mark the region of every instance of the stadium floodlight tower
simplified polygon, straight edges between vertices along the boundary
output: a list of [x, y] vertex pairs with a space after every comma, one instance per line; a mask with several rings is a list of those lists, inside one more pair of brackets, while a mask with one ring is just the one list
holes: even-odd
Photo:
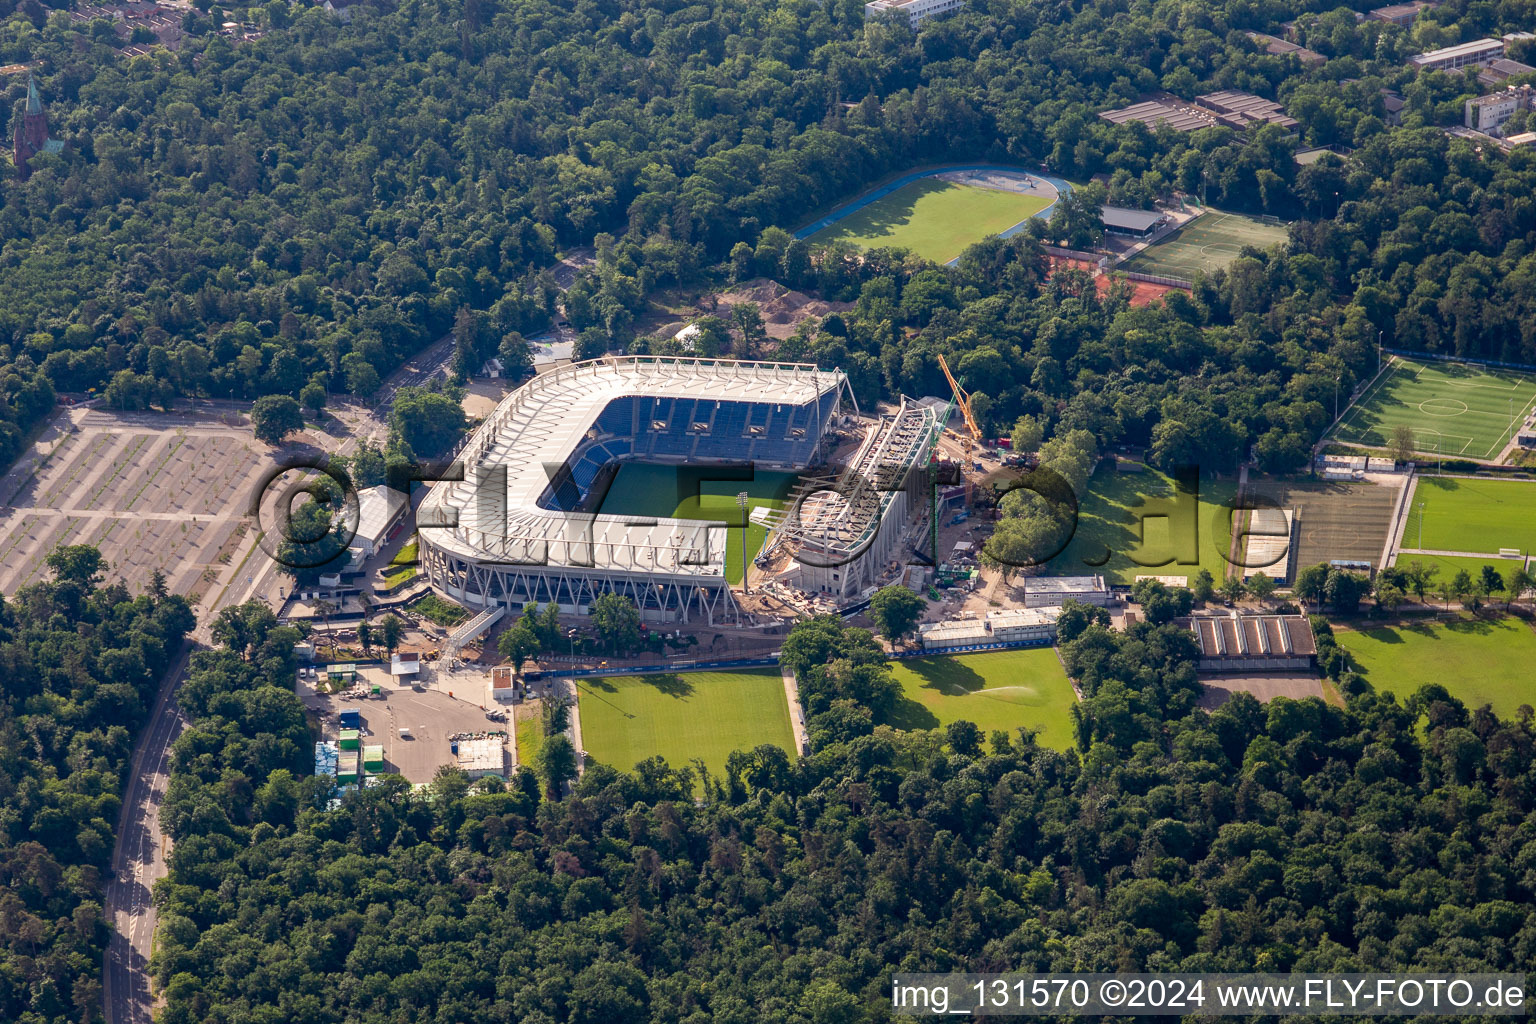
[[436, 482], [419, 507], [420, 558], [429, 582], [439, 592], [474, 609], [555, 602], [567, 613], [584, 614], [603, 592], [625, 594], [651, 621], [732, 623], [742, 619], [725, 574], [727, 523], [611, 514], [598, 509], [616, 463], [634, 462], [721, 469], [721, 479], [743, 479], [743, 469], [800, 472], [812, 463], [848, 389], [845, 374], [807, 364], [630, 355], [579, 362], [537, 376], [506, 397], [468, 440], [459, 457], [464, 479]]

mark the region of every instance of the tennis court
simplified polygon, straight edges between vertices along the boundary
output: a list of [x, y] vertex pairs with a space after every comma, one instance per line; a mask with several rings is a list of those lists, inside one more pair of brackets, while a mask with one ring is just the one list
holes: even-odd
[[1420, 453], [1484, 460], [1496, 459], [1536, 399], [1536, 379], [1526, 374], [1460, 363], [1419, 362], [1395, 356], [1387, 368], [1350, 408], [1329, 436], [1332, 441], [1370, 447], [1389, 447], [1397, 427], [1406, 426], [1413, 431], [1413, 449]]
[[1270, 222], [1238, 214], [1210, 210], [1125, 262], [1119, 269], [1192, 281], [1198, 272], [1210, 273], [1231, 264], [1246, 246], [1263, 249], [1288, 240], [1287, 227], [1278, 221]]

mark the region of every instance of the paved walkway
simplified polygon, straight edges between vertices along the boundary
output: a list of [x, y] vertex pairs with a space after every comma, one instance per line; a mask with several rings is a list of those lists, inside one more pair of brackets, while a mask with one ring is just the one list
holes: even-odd
[[1520, 562], [1520, 558], [1507, 558], [1495, 552], [1477, 552], [1437, 549], [1400, 548], [1397, 555], [1421, 555], [1483, 559], [1495, 561], [1506, 560], [1515, 563]]
[[[564, 693], [570, 701], [568, 735], [574, 748], [580, 755], [584, 748], [583, 744], [578, 693], [575, 681], [571, 679], [560, 680], [564, 688]], [[578, 776], [584, 773], [584, 757], [578, 756], [577, 761]]]
[[803, 710], [798, 699], [798, 686], [793, 672], [787, 667], [780, 667], [789, 711], [794, 742], [798, 753], [809, 753], [803, 720]]

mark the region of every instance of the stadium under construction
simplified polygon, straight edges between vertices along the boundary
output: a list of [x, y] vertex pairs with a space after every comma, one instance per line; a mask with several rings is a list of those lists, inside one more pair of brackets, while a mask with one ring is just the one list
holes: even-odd
[[744, 614], [726, 578], [727, 525], [717, 521], [599, 513], [606, 484], [626, 462], [803, 474], [783, 508], [757, 509], [753, 518], [770, 531], [756, 565], [772, 567], [775, 580], [840, 604], [857, 599], [889, 565], [929, 491], [927, 466], [942, 429], [946, 403], [904, 400], [892, 414], [860, 415], [843, 372], [802, 364], [630, 355], [576, 363], [537, 376], [502, 400], [462, 449], [463, 480], [436, 483], [417, 510], [421, 562], [433, 587], [470, 608], [520, 607], [529, 602], [557, 602], [565, 612], [583, 614], [603, 592], [626, 594], [649, 620], [741, 624]]

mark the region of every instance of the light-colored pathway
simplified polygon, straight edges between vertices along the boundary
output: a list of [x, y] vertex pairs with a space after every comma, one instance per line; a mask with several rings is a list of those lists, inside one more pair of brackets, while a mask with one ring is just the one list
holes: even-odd
[[803, 710], [799, 702], [797, 682], [793, 673], [788, 667], [780, 667], [790, 716], [792, 731], [797, 753], [803, 754], [808, 752], [807, 738], [805, 732]]

